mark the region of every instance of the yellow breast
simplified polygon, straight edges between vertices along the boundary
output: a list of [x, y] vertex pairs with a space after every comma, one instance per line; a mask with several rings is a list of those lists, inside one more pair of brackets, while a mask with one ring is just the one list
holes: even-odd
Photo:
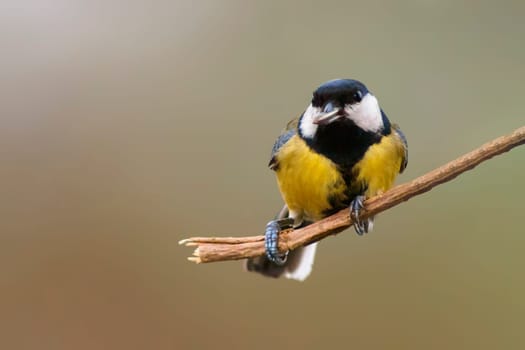
[[276, 172], [279, 188], [285, 202], [290, 210], [295, 212], [309, 220], [318, 220], [326, 216], [327, 211], [341, 208], [343, 202], [348, 204], [348, 195], [364, 194], [366, 198], [382, 193], [392, 187], [399, 171], [404, 158], [405, 146], [396, 132], [382, 138], [380, 142], [370, 146], [361, 160], [351, 168], [351, 183], [346, 184], [341, 172], [335, 163], [326, 157], [314, 152], [300, 137], [296, 135], [283, 145], [276, 156], [277, 165]]
[[318, 220], [325, 216], [326, 211], [332, 208], [331, 202], [343, 202], [346, 198], [346, 185], [337, 167], [331, 160], [312, 151], [300, 137], [295, 135], [280, 149], [276, 158], [279, 165], [276, 171], [279, 188], [285, 202], [290, 210], [302, 215], [309, 220]]
[[365, 183], [367, 189], [364, 195], [367, 198], [384, 192], [392, 187], [397, 176], [404, 158], [405, 147], [398, 134], [393, 132], [389, 135], [382, 138], [380, 142], [370, 146], [364, 156], [353, 168], [353, 173], [356, 174], [355, 179], [356, 183]]

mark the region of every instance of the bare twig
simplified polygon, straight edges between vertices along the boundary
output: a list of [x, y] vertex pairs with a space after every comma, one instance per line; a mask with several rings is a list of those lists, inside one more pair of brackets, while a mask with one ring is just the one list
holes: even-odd
[[[365, 202], [365, 208], [359, 213], [362, 219], [377, 214], [401, 203], [415, 196], [428, 191], [438, 185], [451, 180], [464, 172], [493, 157], [508, 151], [515, 147], [525, 143], [525, 125], [512, 133], [498, 138], [434, 170], [407, 183], [397, 186], [381, 195], [371, 198]], [[264, 236], [260, 236], [240, 237], [195, 237], [182, 240], [178, 243], [188, 246], [197, 246], [192, 256], [187, 259], [197, 263], [203, 263], [230, 260], [235, 260], [264, 255]], [[279, 247], [281, 251], [292, 250], [296, 248], [322, 239], [332, 234], [338, 233], [353, 224], [347, 208], [333, 215], [315, 223], [300, 229], [283, 231], [279, 238]]]

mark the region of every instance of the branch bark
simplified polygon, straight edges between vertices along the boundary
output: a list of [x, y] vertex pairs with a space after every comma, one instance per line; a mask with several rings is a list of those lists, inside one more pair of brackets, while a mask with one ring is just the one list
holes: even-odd
[[[525, 143], [525, 126], [517, 129], [511, 134], [497, 138], [466, 154], [407, 183], [395, 187], [381, 195], [365, 200], [364, 207], [359, 216], [364, 219], [377, 214], [401, 203], [413, 197], [428, 191], [441, 184], [450, 181], [462, 173], [495, 156], [506, 152]], [[264, 236], [235, 237], [194, 237], [181, 240], [179, 244], [187, 246], [195, 246], [196, 248], [189, 260], [198, 263], [204, 263], [231, 260], [236, 260], [259, 256], [265, 253], [264, 242]], [[330, 235], [335, 234], [344, 230], [353, 224], [348, 209], [343, 209], [338, 213], [300, 229], [283, 231], [279, 237], [279, 247], [281, 251], [292, 250], [296, 248], [322, 239]]]

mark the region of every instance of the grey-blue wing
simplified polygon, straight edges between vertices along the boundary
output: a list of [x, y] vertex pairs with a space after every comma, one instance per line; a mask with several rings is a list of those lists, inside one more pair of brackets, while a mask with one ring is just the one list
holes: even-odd
[[407, 139], [406, 137], [397, 124], [393, 124], [392, 127], [403, 143], [404, 145], [404, 155], [402, 163], [400, 169], [400, 173], [401, 173], [406, 169], [408, 162], [408, 144]]
[[271, 159], [269, 163], [270, 169], [275, 170], [277, 166], [276, 159], [275, 157], [283, 145], [285, 145], [297, 132], [297, 124], [299, 118], [295, 118], [287, 124], [286, 128], [277, 139], [274, 144], [272, 148]]

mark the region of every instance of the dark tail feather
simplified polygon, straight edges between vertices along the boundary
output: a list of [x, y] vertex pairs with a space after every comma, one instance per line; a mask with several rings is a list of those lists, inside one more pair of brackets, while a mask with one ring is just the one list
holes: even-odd
[[302, 281], [307, 278], [311, 271], [314, 260], [317, 243], [314, 243], [305, 247], [301, 247], [289, 252], [286, 264], [279, 266], [269, 261], [265, 255], [255, 258], [247, 259], [245, 265], [246, 271], [256, 272], [268, 277], [272, 277], [277, 278], [283, 276], [292, 279]]

